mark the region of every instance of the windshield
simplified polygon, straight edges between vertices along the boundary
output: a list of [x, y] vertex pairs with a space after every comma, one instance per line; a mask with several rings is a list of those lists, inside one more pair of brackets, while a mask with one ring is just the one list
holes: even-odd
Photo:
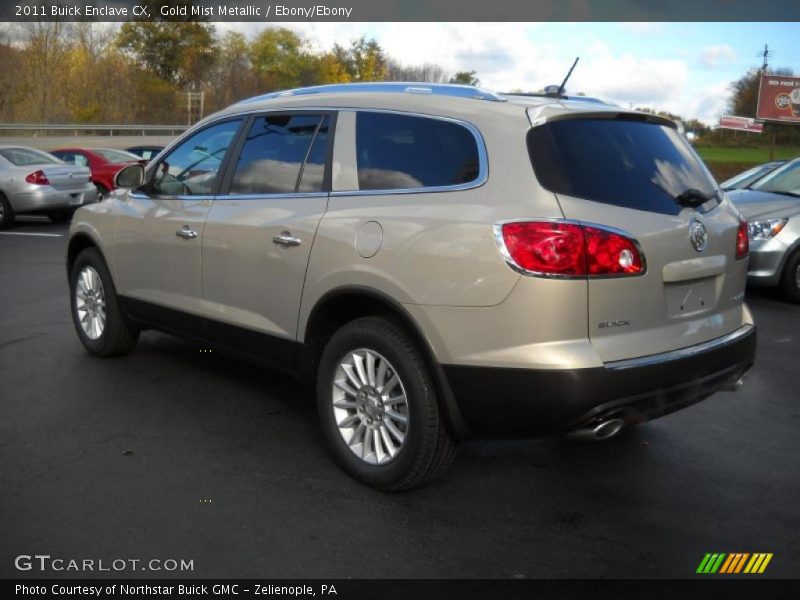
[[44, 164], [59, 164], [62, 162], [55, 157], [47, 153], [30, 148], [1, 148], [0, 155], [1, 156], [16, 166], [22, 166]]
[[751, 188], [760, 191], [794, 195], [800, 195], [800, 159], [796, 159], [778, 168], [774, 171], [752, 185]]
[[555, 120], [533, 128], [528, 132], [528, 149], [537, 179], [547, 189], [556, 193], [637, 210], [677, 215], [686, 205], [698, 205], [717, 196], [717, 186], [698, 156], [676, 129], [663, 124], [646, 122], [625, 115], [614, 119], [578, 118]]
[[130, 152], [121, 150], [105, 149], [93, 149], [91, 150], [105, 159], [105, 160], [116, 163], [138, 161], [142, 158]]
[[720, 184], [723, 189], [739, 189], [744, 188], [752, 184], [783, 163], [777, 162], [757, 166], [735, 176]]

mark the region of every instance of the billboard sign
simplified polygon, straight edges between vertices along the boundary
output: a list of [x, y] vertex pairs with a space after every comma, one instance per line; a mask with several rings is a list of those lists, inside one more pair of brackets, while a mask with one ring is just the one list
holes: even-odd
[[727, 129], [741, 130], [750, 132], [759, 133], [763, 133], [763, 123], [757, 122], [752, 118], [726, 115], [720, 118], [719, 127]]
[[800, 77], [768, 75], [762, 75], [759, 93], [757, 112], [757, 118], [765, 120], [793, 123], [800, 123]]

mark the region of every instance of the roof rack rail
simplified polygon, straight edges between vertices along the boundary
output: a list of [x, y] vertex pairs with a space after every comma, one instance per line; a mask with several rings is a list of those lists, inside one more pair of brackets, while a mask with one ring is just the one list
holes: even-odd
[[566, 95], [557, 96], [544, 92], [537, 92], [533, 93], [529, 92], [502, 92], [502, 96], [522, 97], [551, 98], [555, 100], [561, 100], [581, 102], [596, 104], [602, 104], [607, 105], [611, 103], [594, 97], [587, 96], [573, 95], [568, 96]]
[[494, 92], [473, 86], [454, 84], [438, 84], [419, 82], [369, 82], [365, 83], [333, 84], [307, 87], [269, 93], [242, 100], [237, 104], [244, 104], [284, 97], [290, 97], [315, 94], [374, 92], [424, 94], [464, 98], [498, 102], [505, 102], [506, 98]]

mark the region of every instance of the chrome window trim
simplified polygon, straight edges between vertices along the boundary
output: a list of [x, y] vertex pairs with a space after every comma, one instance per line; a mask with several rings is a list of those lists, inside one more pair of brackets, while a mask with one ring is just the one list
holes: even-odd
[[216, 196], [212, 197], [214, 201], [234, 200], [274, 200], [296, 198], [309, 198], [328, 197], [328, 192], [284, 192], [280, 193], [246, 194], [229, 194]]
[[[648, 267], [646, 257], [643, 249], [637, 238], [629, 232], [621, 229], [593, 222], [551, 217], [531, 217], [504, 220], [496, 222], [493, 226], [494, 238], [501, 255], [508, 266], [513, 270], [523, 275], [547, 279], [576, 280], [583, 280], [588, 281], [595, 280], [642, 277], [648, 273]], [[554, 274], [528, 270], [518, 265], [508, 251], [502, 232], [502, 225], [520, 222], [550, 222], [577, 225], [602, 230], [626, 237], [634, 244], [641, 258], [643, 268], [641, 273], [633, 274], [579, 275]]]
[[182, 200], [205, 201], [213, 200], [216, 197], [212, 195], [173, 195], [175, 196], [164, 194], [150, 195], [134, 190], [132, 190], [127, 193], [130, 198], [142, 200]]
[[[280, 107], [276, 106], [225, 114], [217, 118], [201, 123], [203, 128], [210, 127], [220, 121], [257, 114], [262, 114], [276, 112], [341, 112], [345, 111], [383, 113], [434, 119], [450, 122], [466, 128], [473, 136], [476, 142], [479, 162], [478, 177], [471, 182], [444, 186], [434, 186], [415, 188], [403, 188], [380, 190], [333, 190], [329, 193], [331, 197], [427, 193], [463, 191], [477, 188], [482, 186], [488, 181], [489, 173], [488, 154], [484, 139], [478, 128], [471, 123], [455, 118], [411, 111], [400, 110], [342, 106], [326, 106]], [[161, 152], [166, 154], [195, 131], [197, 127], [192, 127]], [[155, 160], [149, 164], [156, 164]]]
[[621, 370], [633, 368], [650, 366], [672, 361], [691, 357], [732, 344], [755, 332], [755, 327], [750, 324], [746, 324], [740, 328], [724, 336], [691, 346], [663, 353], [641, 357], [604, 363], [605, 368], [612, 370]]

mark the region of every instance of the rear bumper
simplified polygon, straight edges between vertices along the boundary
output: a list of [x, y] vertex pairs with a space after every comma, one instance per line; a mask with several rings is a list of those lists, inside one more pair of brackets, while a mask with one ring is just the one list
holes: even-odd
[[566, 432], [585, 427], [609, 418], [621, 418], [628, 423], [638, 423], [670, 413], [700, 401], [718, 391], [731, 388], [753, 365], [756, 348], [756, 330], [752, 325], [746, 325], [734, 333], [710, 342], [678, 351], [630, 361], [620, 361], [597, 368], [566, 370], [534, 370], [445, 365], [443, 369], [462, 417], [472, 433], [495, 435], [542, 435]]
[[19, 213], [45, 211], [63, 209], [74, 209], [96, 202], [97, 192], [93, 184], [88, 183], [83, 189], [69, 191], [57, 190], [49, 186], [43, 186], [39, 188], [13, 194], [9, 199], [15, 212]]

